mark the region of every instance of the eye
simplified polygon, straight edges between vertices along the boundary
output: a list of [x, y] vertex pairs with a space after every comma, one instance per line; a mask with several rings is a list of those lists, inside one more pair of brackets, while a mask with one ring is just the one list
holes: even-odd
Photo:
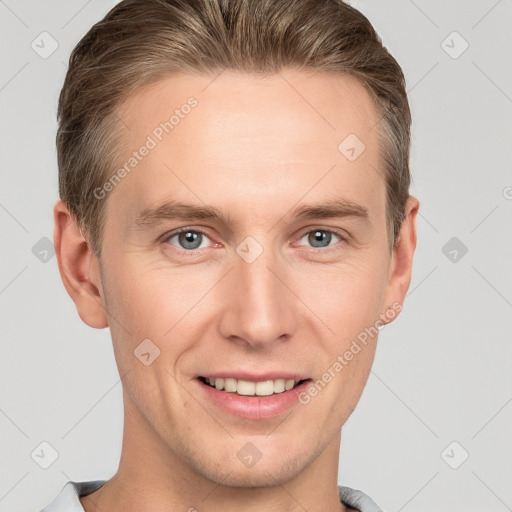
[[[189, 229], [185, 228], [170, 233], [166, 236], [165, 241], [175, 246], [179, 249], [182, 249], [188, 252], [208, 247], [208, 244], [204, 245], [203, 244], [207, 236], [204, 232], [196, 229]], [[178, 245], [176, 245], [172, 242], [173, 238], [177, 240]]]
[[[208, 242], [209, 238], [207, 234], [199, 229], [181, 228], [165, 235], [164, 242], [169, 244], [184, 252], [192, 253], [197, 250], [204, 249], [209, 247]], [[320, 249], [330, 248], [331, 246], [335, 245], [336, 241], [344, 241], [345, 239], [342, 235], [332, 230], [326, 229], [318, 228], [304, 233], [296, 245], [310, 244], [313, 248]], [[306, 239], [305, 243], [302, 241]]]
[[328, 248], [330, 243], [333, 239], [333, 235], [339, 239], [339, 241], [343, 241], [344, 239], [341, 235], [331, 230], [323, 229], [314, 229], [304, 234], [299, 241], [299, 245], [300, 243], [305, 237], [309, 243], [313, 246], [311, 247], [320, 248]]

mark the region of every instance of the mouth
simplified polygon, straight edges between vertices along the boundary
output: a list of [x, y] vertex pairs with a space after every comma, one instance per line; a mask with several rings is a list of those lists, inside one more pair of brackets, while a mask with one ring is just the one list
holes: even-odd
[[311, 378], [304, 379], [297, 375], [280, 376], [275, 374], [256, 377], [243, 375], [245, 379], [232, 377], [225, 374], [221, 376], [200, 376], [195, 379], [199, 387], [199, 394], [205, 402], [207, 408], [213, 407], [214, 414], [220, 413], [245, 419], [258, 421], [275, 418], [285, 414], [289, 414], [289, 410], [299, 405], [299, 396], [307, 387], [312, 380]]
[[242, 379], [230, 378], [199, 377], [199, 380], [205, 384], [219, 391], [224, 391], [230, 393], [235, 393], [241, 396], [269, 396], [282, 393], [292, 390], [304, 382], [311, 379], [305, 379], [299, 380], [282, 378], [259, 381], [251, 381]]

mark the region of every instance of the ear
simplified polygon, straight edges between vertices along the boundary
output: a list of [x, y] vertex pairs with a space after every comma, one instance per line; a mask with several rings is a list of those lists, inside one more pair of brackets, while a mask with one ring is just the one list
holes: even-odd
[[54, 242], [59, 271], [65, 288], [75, 304], [80, 318], [88, 325], [95, 328], [104, 328], [108, 326], [104, 300], [101, 284], [99, 263], [89, 244], [84, 238], [65, 204], [60, 200], [54, 205]]
[[[411, 281], [413, 257], [417, 241], [416, 220], [419, 207], [419, 202], [415, 197], [409, 196], [406, 202], [404, 210], [404, 218], [394, 247], [390, 264], [390, 271], [389, 278], [385, 294], [385, 299], [386, 311], [382, 312], [381, 318], [384, 324], [389, 323], [398, 316], [397, 312], [400, 312]], [[392, 317], [389, 313], [391, 309], [394, 310]]]

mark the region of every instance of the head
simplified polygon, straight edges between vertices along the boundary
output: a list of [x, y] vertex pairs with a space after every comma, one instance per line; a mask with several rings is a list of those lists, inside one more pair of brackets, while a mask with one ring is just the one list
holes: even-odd
[[[282, 2], [267, 0], [237, 1], [123, 0], [87, 33], [73, 51], [60, 99], [57, 141], [60, 199], [55, 208], [55, 240], [60, 273], [83, 321], [94, 328], [110, 327], [117, 362], [123, 381], [125, 403], [134, 443], [137, 427], [201, 476], [233, 486], [272, 485], [276, 478], [286, 482], [314, 462], [335, 439], [358, 402], [373, 361], [379, 327], [397, 318], [410, 281], [412, 258], [416, 242], [415, 217], [419, 203], [409, 195], [410, 114], [402, 71], [363, 14], [338, 0]], [[204, 377], [227, 377], [233, 375], [303, 380], [296, 399], [283, 414], [256, 408], [256, 417], [231, 413], [211, 399]], [[252, 468], [242, 464], [239, 451], [254, 446], [262, 458]]]

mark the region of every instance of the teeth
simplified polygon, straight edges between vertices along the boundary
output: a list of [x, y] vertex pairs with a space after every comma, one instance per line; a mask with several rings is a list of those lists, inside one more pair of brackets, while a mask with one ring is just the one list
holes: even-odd
[[255, 388], [255, 394], [259, 396], [266, 396], [270, 395], [274, 393], [274, 381], [272, 380], [267, 380], [269, 381], [265, 381], [256, 383]]
[[276, 393], [280, 393], [285, 391], [285, 379], [278, 379], [274, 381], [274, 392]]
[[238, 380], [237, 385], [237, 393], [240, 395], [245, 395], [250, 396], [255, 394], [255, 383], [250, 381]]
[[253, 382], [240, 379], [230, 378], [205, 378], [206, 383], [218, 390], [223, 390], [227, 392], [236, 393], [245, 396], [268, 396], [277, 393], [281, 393], [292, 389], [299, 381], [291, 379], [280, 379], [257, 382]]
[[[222, 389], [228, 392], [237, 392], [237, 380], [233, 378], [226, 378], [224, 381], [224, 387], [222, 388], [223, 387], [219, 388]], [[219, 379], [213, 379], [215, 383]]]

